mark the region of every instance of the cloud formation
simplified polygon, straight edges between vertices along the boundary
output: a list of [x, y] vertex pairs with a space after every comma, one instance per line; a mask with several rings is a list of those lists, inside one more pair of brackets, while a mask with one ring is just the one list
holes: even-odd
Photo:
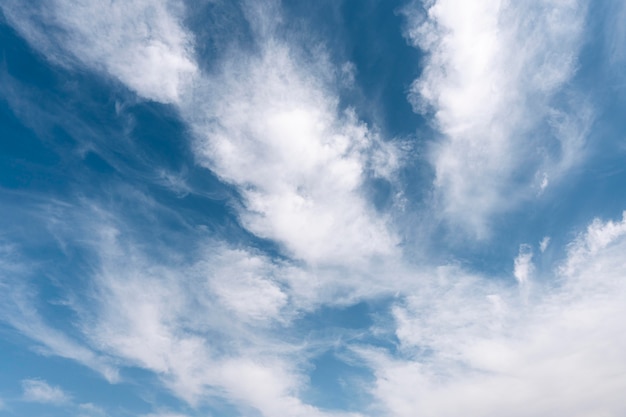
[[59, 387], [50, 385], [45, 381], [37, 379], [26, 379], [22, 381], [23, 395], [23, 399], [26, 401], [42, 403], [47, 404], [58, 405], [70, 402], [70, 397]]
[[[316, 60], [302, 64], [298, 59], [302, 54], [299, 46], [293, 47], [279, 36], [275, 21], [281, 10], [274, 1], [245, 4], [246, 16], [259, 44], [258, 56], [234, 49], [225, 58], [216, 74], [199, 73], [192, 54], [193, 37], [181, 24], [182, 10], [172, 2], [115, 2], [112, 7], [96, 1], [71, 2], [58, 0], [50, 6], [25, 7], [15, 2], [6, 3], [2, 8], [24, 36], [51, 59], [65, 63], [69, 57], [95, 70], [104, 70], [144, 98], [176, 104], [196, 135], [197, 161], [213, 171], [224, 180], [238, 187], [244, 199], [244, 206], [240, 213], [244, 225], [258, 236], [279, 241], [291, 256], [313, 263], [356, 263], [372, 257], [391, 254], [398, 240], [386, 221], [362, 195], [366, 180], [372, 177], [389, 178], [398, 166], [397, 150], [357, 117], [351, 109], [339, 109], [339, 97], [333, 90], [333, 70], [320, 47]], [[59, 29], [51, 40], [44, 28], [49, 24]]]
[[385, 221], [362, 195], [362, 188], [368, 176], [389, 176], [397, 166], [393, 148], [385, 143], [349, 110], [342, 113], [337, 107], [337, 99], [317, 74], [297, 65], [289, 46], [270, 39], [262, 47], [261, 56], [245, 59], [238, 55], [226, 64], [220, 76], [206, 82], [186, 112], [199, 137], [197, 147], [199, 161], [210, 168], [227, 181], [238, 186], [244, 198], [245, 210], [241, 214], [245, 226], [259, 236], [275, 240], [283, 244], [290, 256], [314, 263], [342, 263], [361, 262], [370, 257], [392, 254], [397, 240]]
[[[626, 411], [618, 393], [626, 389], [626, 362], [622, 354], [626, 343], [620, 318], [626, 312], [623, 301], [626, 291], [623, 278], [626, 272], [622, 254], [626, 247], [626, 221], [595, 221], [570, 245], [567, 257], [555, 271], [556, 279], [536, 285], [525, 303], [520, 302], [520, 292], [479, 279], [480, 285], [455, 271], [444, 272], [435, 285], [436, 293], [428, 292], [410, 296], [394, 310], [401, 355], [395, 356], [373, 349], [358, 351], [375, 368], [376, 382], [372, 391], [391, 416], [454, 416], [459, 414], [489, 416], [549, 416], [555, 413], [576, 416], [601, 415], [620, 415]], [[523, 255], [521, 265], [529, 258]]]
[[[481, 416], [622, 415], [626, 410], [620, 400], [626, 388], [625, 336], [623, 331], [626, 217], [620, 221], [595, 221], [565, 248], [565, 258], [552, 265], [546, 236], [536, 248], [513, 240], [505, 272], [487, 273], [467, 267], [449, 247], [435, 260], [415, 260], [404, 254], [423, 249], [404, 247], [392, 213], [376, 207], [368, 191], [373, 180], [396, 185], [402, 152], [342, 102], [337, 85], [346, 77], [357, 83], [357, 68], [336, 66], [323, 45], [308, 44], [306, 34], [294, 40], [282, 21], [279, 1], [240, 2], [253, 41], [249, 51], [230, 44], [209, 69], [194, 59], [192, 32], [185, 25], [183, 6], [173, 1], [96, 2], [55, 0], [30, 6], [11, 0], [0, 6], [10, 23], [54, 64], [108, 75], [144, 99], [169, 105], [188, 131], [193, 160], [234, 188], [240, 200], [227, 202], [248, 235], [232, 242], [197, 221], [174, 237], [159, 214], [172, 200], [200, 194], [182, 176], [156, 166], [154, 183], [176, 194], [159, 199], [144, 188], [128, 184], [86, 197], [66, 196], [54, 217], [39, 205], [36, 218], [69, 260], [80, 257], [86, 267], [53, 285], [73, 319], [57, 329], [44, 313], [49, 302], [33, 278], [44, 269], [19, 256], [19, 245], [0, 246], [0, 287], [8, 294], [0, 310], [0, 318], [37, 344], [37, 351], [74, 360], [102, 374], [110, 383], [127, 382], [138, 367], [154, 377], [149, 388], [182, 406], [155, 407], [146, 417], [179, 417], [224, 404], [243, 415], [320, 417], [373, 415], [406, 416]], [[431, 148], [430, 161], [435, 168], [435, 206], [423, 209], [459, 227], [475, 237], [487, 237], [492, 219], [530, 198], [540, 198], [580, 159], [593, 112], [575, 102], [569, 84], [575, 76], [586, 14], [585, 2], [548, 0], [521, 4], [492, 0], [467, 1], [435, 0], [406, 7], [408, 38], [427, 53], [423, 74], [412, 85], [410, 98], [416, 110], [430, 116], [441, 137]], [[330, 407], [308, 395], [316, 365], [324, 372], [323, 353], [344, 352], [340, 362], [367, 374], [353, 389], [370, 397], [360, 414]], [[73, 402], [63, 390], [38, 379], [22, 380], [23, 400], [74, 407], [78, 415], [104, 416], [107, 412], [96, 404]], [[207, 206], [185, 200], [178, 217], [208, 211]], [[347, 308], [359, 304], [378, 309], [360, 316]], [[358, 328], [339, 331], [342, 313]], [[150, 218], [141, 225], [133, 216]], [[125, 199], [125, 207], [108, 200]], [[325, 323], [326, 309], [335, 315]], [[313, 330], [307, 322], [320, 319]]]
[[177, 2], [134, 0], [119, 2], [103, 2], [95, 0], [68, 1], [60, 0], [32, 2], [27, 6], [18, 1], [10, 0], [2, 3], [2, 12], [29, 42], [57, 64], [72, 65], [77, 62], [114, 77], [145, 98], [175, 104], [197, 70], [193, 57], [193, 45], [191, 36], [184, 31], [178, 23], [184, 9]]
[[434, 126], [442, 136], [433, 147], [431, 159], [436, 175], [435, 185], [445, 219], [478, 238], [488, 236], [492, 216], [511, 209], [534, 193], [529, 192], [534, 188], [540, 192], [580, 160], [582, 147], [593, 116], [584, 101], [579, 99], [575, 105], [556, 96], [563, 93], [577, 69], [577, 57], [581, 46], [587, 6], [585, 1], [546, 1], [521, 4], [496, 0], [465, 1], [439, 0], [422, 3], [417, 2], [404, 9], [408, 21], [406, 33], [409, 40], [427, 54], [422, 74], [413, 83], [409, 97], [416, 111], [434, 116]]

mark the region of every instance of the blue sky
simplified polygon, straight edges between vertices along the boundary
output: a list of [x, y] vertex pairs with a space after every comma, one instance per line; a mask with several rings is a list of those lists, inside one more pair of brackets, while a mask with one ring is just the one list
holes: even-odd
[[621, 1], [546, 0], [515, 3], [496, 0], [359, 1], [86, 0], [2, 1], [0, 7], [0, 416], [149, 417], [270, 417], [623, 416], [626, 385], [626, 216], [626, 118], [626, 5]]

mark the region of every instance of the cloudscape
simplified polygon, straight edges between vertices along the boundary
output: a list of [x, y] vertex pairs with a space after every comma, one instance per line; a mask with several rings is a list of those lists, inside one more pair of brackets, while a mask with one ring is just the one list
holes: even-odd
[[0, 4], [0, 415], [62, 417], [501, 417], [620, 417], [626, 414], [626, 5], [620, 0], [532, 0], [521, 2], [498, 0], [4, 0]]

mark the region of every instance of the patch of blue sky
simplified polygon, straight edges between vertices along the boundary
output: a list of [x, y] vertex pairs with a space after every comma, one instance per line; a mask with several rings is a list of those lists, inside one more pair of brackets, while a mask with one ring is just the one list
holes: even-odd
[[399, 9], [405, 3], [401, 1], [380, 2], [369, 1], [345, 1], [339, 2], [323, 1], [313, 5], [295, 1], [287, 1], [284, 6], [293, 26], [303, 25], [311, 31], [328, 47], [340, 74], [340, 80], [344, 83], [341, 96], [346, 105], [354, 106], [364, 120], [380, 129], [389, 140], [398, 137], [413, 137], [417, 127], [424, 124], [424, 120], [412, 111], [411, 107], [405, 98], [412, 82], [419, 74], [419, 65], [420, 51], [408, 45], [403, 35], [403, 20]]
[[334, 349], [325, 352], [311, 360], [310, 365], [312, 369], [309, 373], [310, 384], [303, 394], [304, 398], [323, 409], [356, 412], [367, 409], [372, 400], [363, 388], [372, 383], [374, 378], [369, 369], [361, 365], [348, 353], [339, 349]]

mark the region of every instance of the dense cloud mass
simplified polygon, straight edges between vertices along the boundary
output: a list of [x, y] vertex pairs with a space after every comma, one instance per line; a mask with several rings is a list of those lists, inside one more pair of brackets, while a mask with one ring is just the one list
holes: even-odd
[[188, 417], [199, 416], [329, 417], [476, 416], [620, 416], [626, 414], [626, 328], [621, 318], [626, 314], [626, 205], [623, 134], [625, 32], [617, 17], [626, 15], [626, 7], [614, 0], [602, 6], [581, 0], [541, 0], [518, 3], [496, 0], [362, 1], [321, 2], [136, 0], [128, 1], [64, 0], [23, 2], [7, 0], [0, 4], [3, 63], [0, 69], [2, 232], [0, 236], [0, 350], [8, 366], [0, 377], [0, 410], [8, 415]]

